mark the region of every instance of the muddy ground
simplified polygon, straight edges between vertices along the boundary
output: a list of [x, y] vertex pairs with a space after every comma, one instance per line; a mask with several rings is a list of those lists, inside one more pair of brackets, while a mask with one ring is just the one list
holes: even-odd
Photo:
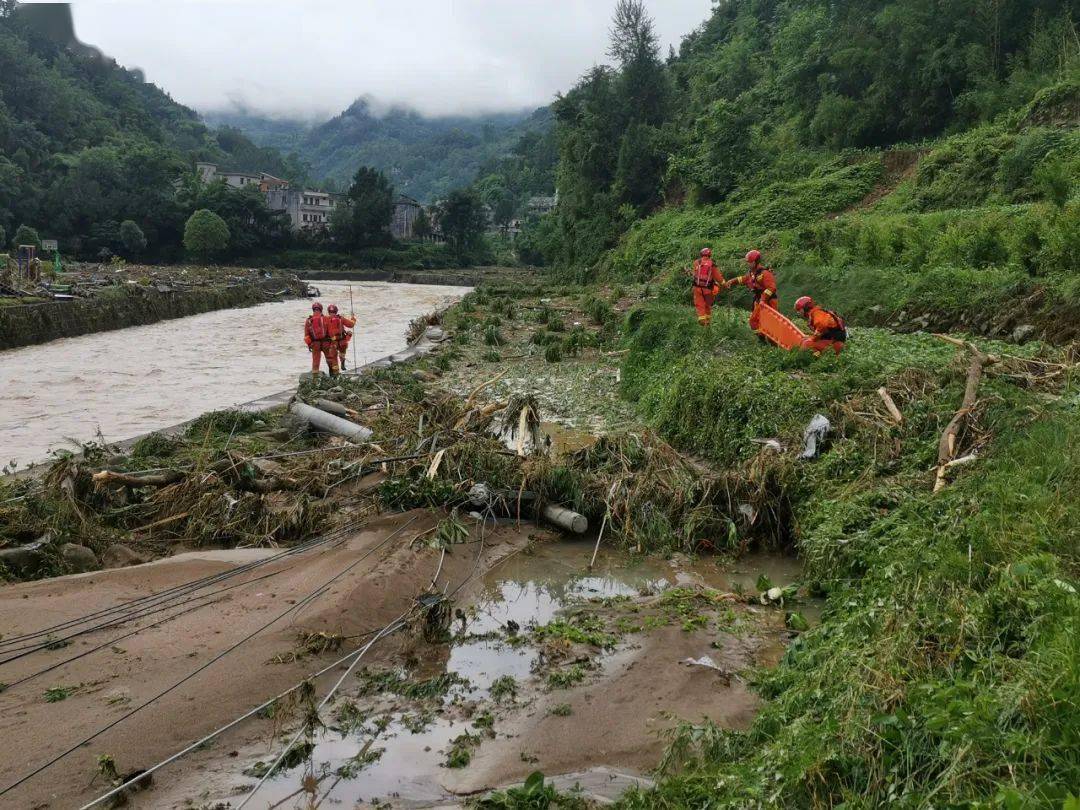
[[[329, 398], [376, 431], [376, 444], [357, 446], [294, 432], [284, 414], [273, 412], [242, 426], [231, 416], [209, 420], [181, 438], [150, 443], [123, 455], [108, 447], [45, 474], [43, 495], [22, 481], [0, 517], [28, 538], [73, 520], [102, 561], [119, 541], [153, 563], [11, 585], [0, 592], [0, 732], [10, 741], [0, 766], [0, 807], [77, 808], [132, 773], [161, 761], [364, 645], [379, 629], [408, 613], [408, 626], [377, 642], [317, 716], [312, 710], [345, 669], [335, 668], [313, 683], [312, 693], [279, 701], [155, 774], [150, 786], [124, 796], [134, 807], [237, 807], [279, 755], [285, 759], [247, 807], [388, 806], [455, 806], [541, 770], [567, 788], [586, 781], [590, 800], [614, 795], [659, 764], [670, 728], [707, 717], [730, 729], [746, 727], [758, 704], [748, 685], [755, 667], [772, 665], [813, 608], [795, 600], [799, 565], [781, 556], [741, 563], [708, 557], [643, 558], [615, 548], [642, 549], [629, 520], [610, 530], [590, 571], [597, 526], [576, 542], [529, 522], [497, 524], [455, 509], [411, 507], [460, 499], [478, 477], [509, 469], [513, 487], [546, 480], [543, 459], [514, 459], [512, 430], [505, 447], [493, 438], [499, 407], [538, 411], [525, 448], [564, 462], [611, 430], [644, 431], [618, 393], [618, 355], [604, 336], [632, 298], [619, 295], [603, 317], [592, 317], [596, 302], [570, 296], [475, 308], [443, 324], [452, 338], [402, 376], [376, 376], [368, 388], [322, 387], [305, 396]], [[152, 601], [151, 594], [205, 577], [220, 577], [210, 586]], [[759, 600], [761, 573], [784, 591], [784, 600]], [[566, 354], [552, 362], [540, 337], [561, 342]], [[60, 625], [105, 610], [89, 624]], [[131, 621], [109, 625], [117, 610]], [[300, 748], [283, 747], [299, 731]], [[98, 731], [86, 746], [64, 753]]]
[[[143, 704], [284, 611], [295, 606], [353, 563], [358, 564], [317, 598], [287, 614], [203, 672], [64, 759], [53, 768], [0, 798], [1, 807], [74, 807], [105, 791], [105, 782], [96, 775], [100, 755], [112, 755], [122, 773], [158, 761], [303, 678], [319, 660], [279, 660], [296, 650], [298, 634], [323, 632], [350, 637], [381, 627], [406, 611], [434, 579], [440, 552], [411, 546], [412, 539], [436, 521], [432, 513], [414, 512], [378, 518], [335, 545], [272, 563], [238, 578], [251, 583], [234, 589], [202, 607], [22, 683], [15, 682], [135, 629], [131, 623], [88, 635], [56, 650], [44, 649], [3, 666], [4, 681], [12, 685], [0, 695], [0, 733], [6, 741], [17, 740], [0, 763], [0, 779], [5, 787], [60, 751]], [[11, 586], [0, 592], [0, 623], [7, 639], [205, 576], [220, 573], [270, 551], [233, 551], [185, 554], [148, 565]], [[526, 544], [527, 532], [502, 528], [487, 532], [478, 570], [475, 556], [463, 551], [446, 557], [437, 584], [460, 583]], [[266, 737], [272, 723], [254, 719], [232, 740], [235, 746]], [[408, 632], [373, 647], [367, 658], [373, 663], [393, 656]], [[185, 777], [188, 768], [199, 768], [198, 758], [182, 762], [157, 779], [162, 785]], [[229, 580], [214, 586], [214, 590], [237, 584]], [[6, 646], [4, 659], [19, 654]], [[152, 797], [143, 806], [162, 806]]]

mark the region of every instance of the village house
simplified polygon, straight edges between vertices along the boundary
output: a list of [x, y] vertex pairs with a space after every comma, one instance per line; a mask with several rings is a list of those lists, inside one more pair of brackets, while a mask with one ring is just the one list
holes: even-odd
[[204, 183], [222, 181], [231, 188], [256, 187], [265, 195], [268, 207], [273, 211], [283, 211], [288, 215], [293, 231], [325, 229], [328, 225], [330, 214], [337, 202], [337, 196], [327, 192], [303, 189], [292, 189], [289, 181], [276, 177], [265, 172], [248, 172], [224, 170], [215, 164], [207, 162], [197, 162], [196, 171]]
[[264, 172], [248, 172], [224, 170], [215, 164], [207, 162], [196, 162], [196, 171], [204, 183], [211, 183], [219, 180], [223, 181], [229, 186], [235, 188], [243, 188], [249, 186], [254, 186], [264, 193], [272, 189], [289, 188], [289, 182]]
[[527, 215], [530, 217], [541, 217], [552, 211], [557, 207], [558, 201], [558, 192], [553, 196], [534, 196], [529, 199], [527, 205]]
[[338, 195], [327, 192], [284, 188], [285, 189], [271, 189], [266, 192], [268, 207], [273, 211], [284, 211], [289, 217], [293, 230], [320, 230], [328, 227], [330, 216], [337, 204]]
[[393, 238], [400, 240], [409, 240], [415, 237], [414, 229], [416, 221], [423, 209], [421, 204], [416, 200], [405, 195], [399, 195], [394, 204], [390, 228]]

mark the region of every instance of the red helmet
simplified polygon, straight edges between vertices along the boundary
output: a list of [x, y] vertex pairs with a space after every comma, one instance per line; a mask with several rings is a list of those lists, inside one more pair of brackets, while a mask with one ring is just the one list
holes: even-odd
[[712, 253], [711, 248], [706, 247], [701, 250], [701, 257], [707, 258], [711, 257]]
[[805, 314], [815, 304], [810, 296], [801, 296], [794, 304], [795, 311]]
[[328, 312], [331, 314], [337, 314], [338, 312], [338, 308], [336, 304], [330, 304], [328, 308]]
[[323, 312], [323, 307], [321, 303], [316, 301], [312, 305], [312, 310], [315, 312]]
[[760, 261], [762, 256], [761, 252], [755, 249], [748, 251], [745, 257], [746, 262], [750, 264], [754, 264]]

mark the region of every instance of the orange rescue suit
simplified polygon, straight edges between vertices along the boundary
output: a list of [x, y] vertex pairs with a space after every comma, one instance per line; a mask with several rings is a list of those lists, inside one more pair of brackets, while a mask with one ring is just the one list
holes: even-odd
[[329, 324], [329, 332], [331, 339], [336, 341], [336, 352], [340, 367], [345, 369], [348, 348], [353, 334], [347, 330], [355, 326], [356, 322], [354, 318], [350, 318], [339, 314], [333, 314], [327, 317]]
[[807, 319], [813, 334], [804, 340], [802, 348], [819, 353], [831, 347], [837, 356], [843, 348], [847, 337], [846, 326], [842, 318], [830, 311], [818, 306], [812, 306], [808, 314]]
[[711, 258], [700, 258], [693, 263], [693, 299], [699, 324], [705, 327], [710, 326], [712, 309], [715, 298], [724, 282], [723, 276]]
[[338, 374], [336, 343], [330, 334], [330, 319], [320, 313], [315, 313], [306, 319], [304, 331], [304, 338], [312, 357], [312, 375], [318, 375], [320, 371], [321, 359], [325, 356], [331, 376]]
[[754, 304], [749, 321], [750, 328], [757, 331], [759, 325], [758, 306], [768, 306], [778, 311], [777, 283], [773, 271], [769, 268], [758, 266], [751, 269], [749, 273], [735, 278], [726, 283], [730, 286], [743, 284], [753, 293]]

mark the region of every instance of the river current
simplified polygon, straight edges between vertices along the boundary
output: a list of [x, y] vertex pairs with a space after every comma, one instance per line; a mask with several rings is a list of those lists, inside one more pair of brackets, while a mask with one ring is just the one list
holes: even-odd
[[[311, 307], [307, 300], [290, 300], [245, 308], [231, 309], [84, 336], [59, 339], [45, 344], [0, 352], [0, 467], [13, 461], [22, 466], [45, 459], [53, 448], [76, 449], [77, 443], [95, 439], [99, 432], [108, 442], [118, 441], [190, 419], [210, 410], [230, 407], [295, 386], [299, 374], [310, 367], [310, 358], [303, 342], [303, 322]], [[351, 284], [357, 318], [355, 353], [360, 365], [402, 349], [409, 321], [463, 296], [469, 288], [368, 282]], [[349, 312], [349, 286], [339, 282], [317, 282], [323, 304], [337, 303], [344, 314]]]

